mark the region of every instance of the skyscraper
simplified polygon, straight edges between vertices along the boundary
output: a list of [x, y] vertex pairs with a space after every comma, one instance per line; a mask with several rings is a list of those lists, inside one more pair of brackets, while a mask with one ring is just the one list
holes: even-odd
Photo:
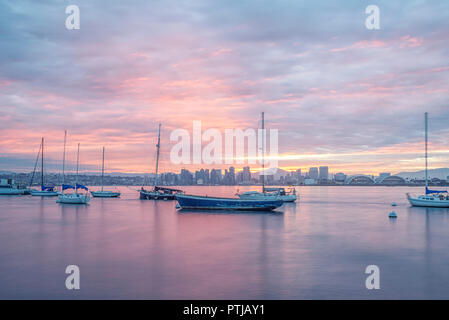
[[243, 168], [242, 178], [243, 182], [250, 182], [251, 178], [250, 167], [249, 168], [248, 166]]
[[328, 167], [329, 166], [320, 166], [319, 169], [319, 180], [322, 182], [327, 182], [329, 176]]
[[318, 169], [317, 167], [312, 167], [310, 168], [309, 169], [309, 177], [310, 179], [314, 179], [317, 180], [319, 176]]

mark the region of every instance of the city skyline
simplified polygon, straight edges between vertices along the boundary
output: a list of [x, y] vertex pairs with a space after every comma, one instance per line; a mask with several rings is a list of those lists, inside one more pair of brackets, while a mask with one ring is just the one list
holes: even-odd
[[198, 1], [195, 5], [181, 1], [147, 2], [138, 0], [139, 5], [114, 8], [101, 1], [79, 4], [82, 25], [79, 30], [67, 30], [64, 24], [66, 3], [51, 1], [44, 7], [33, 1], [0, 3], [1, 20], [0, 117], [0, 170], [32, 171], [41, 136], [46, 138], [46, 163], [53, 172], [60, 170], [64, 129], [68, 130], [67, 157], [69, 167], [74, 165], [76, 143], [81, 142], [81, 171], [95, 171], [100, 167], [102, 145], [106, 146], [106, 172], [154, 172], [158, 122], [162, 124], [160, 170], [165, 171], [196, 170], [206, 165], [175, 166], [170, 162], [169, 152], [174, 143], [169, 141], [170, 132], [177, 129], [192, 130], [192, 120], [202, 120], [204, 128], [216, 128], [222, 132], [227, 128], [260, 128], [260, 112], [266, 112], [266, 127], [279, 130], [279, 167], [285, 171], [327, 165], [337, 172], [376, 174], [383, 172], [417, 171], [424, 167], [423, 144], [423, 113], [429, 110], [429, 168], [448, 167], [449, 153], [449, 88], [449, 76], [447, 31], [449, 27], [449, 4], [444, 1], [428, 7], [422, 2], [399, 1], [378, 1], [382, 19], [381, 29], [373, 31], [365, 28], [365, 3], [333, 1], [311, 5], [293, 1], [283, 3], [259, 2], [231, 3], [227, 1]]

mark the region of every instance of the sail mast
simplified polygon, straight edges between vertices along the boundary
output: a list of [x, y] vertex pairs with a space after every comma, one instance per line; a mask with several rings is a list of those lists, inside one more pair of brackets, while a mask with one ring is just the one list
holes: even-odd
[[428, 184], [428, 114], [429, 113], [425, 112], [425, 176], [426, 192], [427, 194]]
[[77, 195], [78, 183], [78, 179], [79, 163], [79, 153], [80, 143], [78, 143], [77, 156], [76, 174], [75, 187], [75, 192]]
[[44, 139], [42, 136], [41, 147], [42, 145], [41, 160], [41, 189], [43, 188], [44, 184]]
[[158, 164], [159, 160], [160, 146], [160, 136], [161, 124], [159, 124], [158, 135], [157, 148], [157, 154], [156, 165], [155, 180], [154, 185], [156, 188], [158, 181]]
[[265, 144], [265, 137], [264, 120], [264, 112], [262, 112], [262, 192], [265, 192], [265, 181], [264, 162]]
[[103, 149], [102, 164], [102, 175], [101, 182], [102, 186], [101, 190], [103, 193], [104, 179], [104, 158], [105, 148], [103, 145]]
[[66, 140], [67, 130], [64, 130], [64, 141], [63, 156], [63, 160], [62, 177], [62, 193], [64, 193], [65, 174], [65, 158], [66, 144]]

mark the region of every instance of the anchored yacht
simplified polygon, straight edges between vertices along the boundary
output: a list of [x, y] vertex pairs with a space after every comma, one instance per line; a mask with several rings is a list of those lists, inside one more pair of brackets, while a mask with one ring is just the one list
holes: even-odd
[[449, 208], [449, 194], [447, 190], [430, 190], [428, 187], [428, 114], [426, 111], [425, 116], [425, 185], [425, 194], [417, 197], [414, 197], [407, 193], [407, 198], [411, 205], [413, 206], [430, 207]]

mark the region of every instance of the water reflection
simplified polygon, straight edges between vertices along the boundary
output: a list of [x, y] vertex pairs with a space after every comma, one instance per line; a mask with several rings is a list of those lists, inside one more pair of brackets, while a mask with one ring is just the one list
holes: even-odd
[[[449, 261], [448, 209], [409, 207], [403, 199], [407, 188], [358, 187], [301, 187], [299, 203], [287, 203], [275, 212], [228, 212], [176, 210], [174, 201], [140, 201], [136, 191], [121, 187], [122, 199], [93, 198], [89, 206], [55, 204], [55, 199], [31, 197], [0, 198], [0, 256], [5, 258], [0, 260], [0, 298], [74, 298], [64, 287], [66, 265], [73, 264], [80, 266], [82, 275], [82, 290], [76, 294], [78, 298], [216, 299], [379, 298], [449, 298], [449, 277], [446, 272]], [[380, 265], [382, 272], [382, 290], [373, 294], [364, 289], [364, 268], [370, 264]], [[191, 193], [224, 196], [234, 195], [235, 189], [227, 187], [189, 187]], [[388, 219], [392, 201], [397, 203], [397, 219]]]

